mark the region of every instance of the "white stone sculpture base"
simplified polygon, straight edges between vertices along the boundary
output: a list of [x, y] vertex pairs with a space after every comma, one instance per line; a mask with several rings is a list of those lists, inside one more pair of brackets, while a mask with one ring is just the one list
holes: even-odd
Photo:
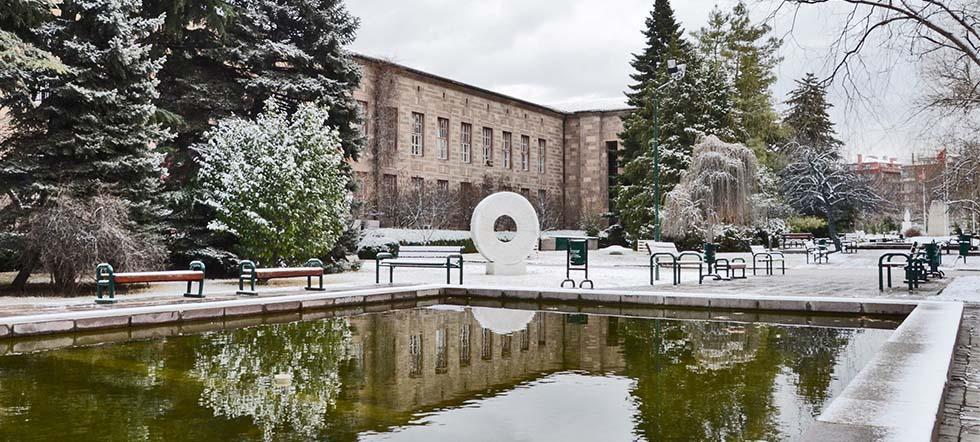
[[486, 275], [501, 275], [505, 276], [522, 275], [527, 273], [526, 263], [522, 262], [511, 264], [488, 262], [486, 265]]

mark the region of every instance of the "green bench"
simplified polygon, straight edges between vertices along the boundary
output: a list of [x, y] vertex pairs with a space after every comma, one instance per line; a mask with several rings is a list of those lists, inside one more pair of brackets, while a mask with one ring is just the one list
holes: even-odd
[[379, 253], [376, 257], [376, 283], [380, 283], [380, 269], [387, 266], [389, 270], [389, 283], [393, 283], [393, 272], [396, 267], [425, 268], [445, 268], [447, 284], [451, 283], [451, 270], [459, 269], [459, 285], [463, 284], [463, 264], [462, 247], [444, 246], [400, 246], [397, 256], [387, 253]]
[[[254, 262], [247, 260], [239, 262], [239, 288], [236, 293], [239, 295], [246, 295], [257, 296], [256, 285], [256, 281], [266, 281], [272, 279], [307, 277], [307, 283], [306, 290], [317, 291], [324, 291], [323, 283], [324, 267], [322, 262], [318, 259], [310, 259], [301, 267], [265, 268], [257, 268]], [[319, 283], [317, 287], [313, 287], [312, 280], [315, 276]], [[250, 285], [250, 289], [245, 291], [244, 284], [247, 280]]]
[[[121, 284], [163, 282], [187, 282], [187, 288], [184, 297], [204, 298], [203, 289], [205, 274], [205, 265], [200, 261], [192, 261], [189, 266], [189, 270], [141, 272], [128, 272], [116, 273], [111, 265], [107, 263], [99, 264], [96, 269], [97, 297], [95, 301], [98, 304], [111, 304], [115, 302], [114, 298], [116, 285]], [[194, 282], [198, 283], [196, 294], [191, 288]], [[105, 293], [108, 298], [102, 298]]]

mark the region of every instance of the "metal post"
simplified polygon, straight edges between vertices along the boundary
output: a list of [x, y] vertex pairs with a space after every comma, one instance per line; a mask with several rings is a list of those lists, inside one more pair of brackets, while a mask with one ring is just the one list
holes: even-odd
[[660, 198], [660, 163], [659, 140], [659, 114], [657, 94], [655, 92], [652, 99], [653, 109], [653, 132], [652, 143], [654, 167], [654, 237], [654, 241], [661, 242]]

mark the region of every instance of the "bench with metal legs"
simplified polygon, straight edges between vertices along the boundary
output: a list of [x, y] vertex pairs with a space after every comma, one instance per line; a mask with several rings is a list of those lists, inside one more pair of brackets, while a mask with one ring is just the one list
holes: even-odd
[[388, 253], [379, 253], [376, 257], [376, 283], [380, 283], [380, 269], [388, 266], [389, 278], [389, 283], [393, 283], [393, 272], [396, 267], [429, 268], [446, 268], [446, 283], [451, 284], [451, 270], [459, 269], [459, 284], [463, 285], [463, 264], [462, 247], [428, 246], [403, 246], [399, 248], [397, 257]]
[[[144, 272], [128, 272], [116, 273], [111, 265], [107, 263], [99, 264], [96, 268], [97, 298], [95, 302], [99, 304], [111, 304], [115, 302], [115, 289], [117, 284], [164, 282], [187, 282], [187, 290], [182, 296], [196, 298], [204, 298], [203, 289], [205, 274], [205, 265], [200, 261], [192, 261], [189, 266], [189, 270]], [[195, 294], [192, 286], [194, 282], [199, 283]], [[108, 295], [104, 299], [103, 295]]]
[[[256, 281], [261, 280], [300, 277], [307, 277], [307, 283], [306, 290], [317, 291], [324, 291], [323, 283], [324, 269], [322, 261], [318, 259], [310, 259], [301, 267], [277, 268], [257, 268], [254, 262], [247, 260], [241, 261], [239, 265], [239, 288], [236, 293], [240, 295], [246, 295], [257, 296], [256, 285]], [[312, 286], [312, 278], [317, 277], [319, 283], [317, 287]], [[250, 285], [250, 290], [245, 290], [244, 284], [247, 280]]]

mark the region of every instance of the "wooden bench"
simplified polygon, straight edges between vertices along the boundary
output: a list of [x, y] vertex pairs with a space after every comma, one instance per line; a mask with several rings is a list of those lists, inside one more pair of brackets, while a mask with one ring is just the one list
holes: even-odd
[[780, 248], [784, 249], [789, 248], [805, 248], [807, 241], [812, 241], [815, 236], [811, 233], [785, 233], [781, 235]]
[[[323, 278], [324, 270], [322, 261], [318, 259], [310, 259], [301, 267], [267, 268], [257, 268], [254, 262], [247, 260], [241, 261], [239, 265], [239, 289], [236, 293], [239, 295], [246, 295], [257, 296], [256, 285], [256, 281], [266, 281], [272, 279], [303, 277], [307, 277], [307, 283], [306, 290], [319, 291], [324, 291], [323, 282]], [[319, 281], [318, 287], [312, 287], [312, 277], [317, 277]], [[250, 281], [250, 290], [244, 290], [244, 281]]]
[[782, 252], [776, 251], [767, 251], [762, 245], [750, 245], [750, 249], [753, 257], [753, 275], [756, 275], [758, 264], [761, 263], [765, 264], [766, 274], [771, 276], [773, 272], [774, 263], [779, 262], [781, 266], [781, 271], [784, 276], [785, 274], [785, 256]]
[[[131, 272], [115, 273], [112, 266], [107, 263], [99, 264], [96, 268], [97, 296], [96, 304], [111, 304], [115, 302], [114, 298], [116, 285], [121, 284], [163, 282], [187, 282], [187, 290], [184, 294], [185, 297], [204, 298], [203, 287], [205, 275], [205, 265], [200, 261], [194, 261], [190, 263], [189, 270], [173, 271]], [[193, 282], [198, 282], [197, 293], [192, 292]], [[103, 298], [103, 293], [107, 294], [107, 298]]]
[[393, 283], [393, 272], [396, 267], [432, 268], [445, 268], [447, 284], [451, 283], [451, 269], [459, 269], [459, 284], [463, 284], [463, 264], [462, 247], [442, 246], [400, 246], [396, 257], [388, 253], [379, 253], [376, 258], [376, 283], [380, 283], [380, 270], [383, 266], [389, 268], [389, 283]]
[[651, 255], [654, 253], [664, 252], [676, 255], [679, 251], [677, 249], [675, 244], [670, 242], [661, 242], [650, 240], [637, 240], [638, 251], [645, 251]]

